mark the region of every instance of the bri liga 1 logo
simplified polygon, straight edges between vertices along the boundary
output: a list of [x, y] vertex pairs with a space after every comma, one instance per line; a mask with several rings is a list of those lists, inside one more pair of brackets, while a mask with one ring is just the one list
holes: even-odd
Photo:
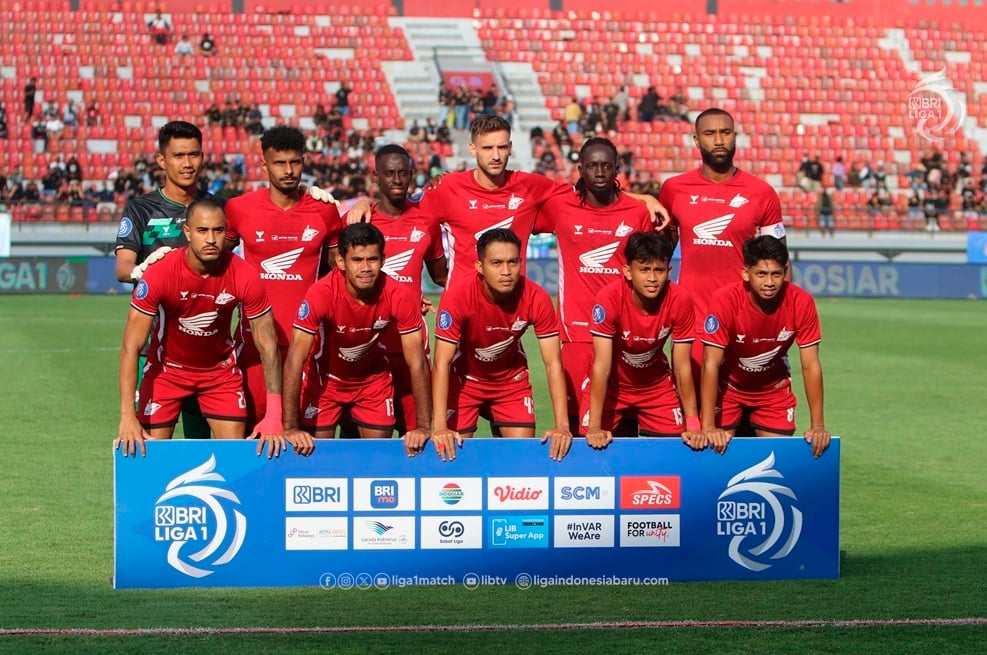
[[241, 505], [235, 493], [215, 483], [225, 483], [225, 479], [214, 471], [216, 465], [215, 456], [211, 455], [205, 463], [178, 476], [168, 483], [165, 492], [156, 501], [154, 511], [154, 541], [168, 543], [167, 563], [178, 571], [191, 577], [202, 578], [215, 572], [216, 568], [232, 561], [238, 553], [246, 537], [247, 519], [234, 505]]

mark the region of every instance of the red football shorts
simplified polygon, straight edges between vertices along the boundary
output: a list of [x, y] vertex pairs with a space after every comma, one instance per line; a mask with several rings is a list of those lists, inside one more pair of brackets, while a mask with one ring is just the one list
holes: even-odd
[[740, 424], [741, 418], [745, 410], [750, 413], [750, 423], [753, 428], [777, 434], [793, 434], [795, 429], [794, 417], [797, 399], [792, 391], [790, 379], [785, 379], [766, 389], [753, 391], [739, 389], [728, 384], [721, 392], [717, 403], [718, 421], [719, 426], [728, 430], [734, 429]]
[[453, 373], [450, 377], [450, 387], [447, 407], [449, 411], [447, 423], [449, 429], [468, 434], [476, 431], [481, 409], [488, 410], [491, 422], [498, 427], [514, 427], [535, 428], [535, 417], [532, 390], [526, 371], [512, 380], [501, 382], [483, 382], [467, 379], [461, 379]]
[[137, 413], [141, 424], [147, 429], [175, 426], [177, 422], [183, 400], [193, 396], [197, 398], [204, 417], [227, 421], [246, 421], [247, 413], [242, 374], [235, 364], [235, 359], [231, 356], [218, 367], [210, 369], [197, 369], [167, 364], [163, 365], [148, 364], [138, 391]]
[[367, 429], [390, 431], [394, 429], [395, 421], [393, 386], [390, 373], [385, 371], [358, 381], [346, 381], [330, 376], [321, 381], [313, 376], [307, 376], [303, 384], [300, 423], [303, 428], [309, 431], [330, 429], [337, 425], [344, 409], [348, 411], [354, 423]]
[[580, 407], [579, 403], [582, 393], [582, 385], [590, 376], [594, 355], [593, 344], [585, 342], [564, 342], [561, 348], [561, 357], [566, 385], [567, 403], [567, 412], [570, 417], [579, 416]]
[[[238, 355], [237, 362], [244, 375], [247, 404], [247, 419], [248, 429], [253, 427], [263, 419], [266, 413], [266, 401], [267, 389], [263, 371], [263, 367], [258, 350], [253, 343], [242, 344]], [[287, 352], [287, 346], [279, 346], [280, 360], [283, 366]]]
[[[684, 430], [683, 415], [679, 397], [672, 382], [671, 375], [667, 375], [652, 386], [644, 387], [619, 388], [614, 385], [608, 385], [603, 408], [601, 425], [603, 429], [613, 431], [623, 418], [637, 416], [640, 435], [652, 437], [679, 437]], [[581, 396], [580, 404], [582, 433], [588, 428], [589, 412], [590, 386], [587, 384]]]
[[[388, 353], [387, 357], [389, 362], [392, 378], [396, 414], [395, 419], [395, 425], [400, 433], [417, 428], [417, 411], [412, 391], [410, 370], [402, 352], [397, 353]], [[428, 367], [429, 361], [426, 356], [425, 362]]]

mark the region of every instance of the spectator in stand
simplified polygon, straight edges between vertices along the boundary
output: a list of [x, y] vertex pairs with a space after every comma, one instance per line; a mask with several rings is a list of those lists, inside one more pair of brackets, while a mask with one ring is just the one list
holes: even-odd
[[818, 154], [809, 162], [807, 174], [809, 191], [815, 193], [821, 193], [823, 190], [823, 182], [824, 168], [821, 162], [820, 156]]
[[57, 106], [54, 101], [49, 101], [46, 105], [43, 111], [43, 116], [46, 120], [54, 118], [58, 118], [59, 114]]
[[913, 189], [911, 194], [908, 199], [908, 215], [910, 220], [909, 224], [912, 228], [925, 223], [925, 214], [923, 209], [924, 203], [917, 189]]
[[496, 109], [500, 103], [500, 94], [497, 85], [492, 83], [482, 97], [482, 113], [485, 115], [492, 115], [496, 113]]
[[652, 122], [657, 115], [660, 98], [653, 86], [649, 86], [639, 102], [638, 109], [638, 120], [641, 122]]
[[609, 133], [616, 132], [618, 128], [618, 124], [621, 119], [622, 111], [616, 100], [617, 96], [613, 96], [602, 108], [603, 114], [603, 127], [605, 131]]
[[319, 103], [316, 107], [312, 117], [313, 122], [317, 128], [327, 126], [329, 117], [323, 104]]
[[100, 113], [97, 102], [92, 99], [86, 107], [85, 116], [87, 126], [92, 127], [100, 124]]
[[583, 109], [576, 97], [571, 97], [564, 109], [563, 114], [567, 133], [571, 136], [581, 132], [581, 125], [583, 117]]
[[175, 47], [175, 54], [179, 56], [189, 56], [195, 54], [195, 49], [188, 34], [183, 34], [180, 40]]
[[629, 120], [629, 101], [626, 86], [621, 85], [619, 88], [617, 93], [612, 97], [612, 102], [618, 107], [617, 121], [625, 121]]
[[6, 112], [5, 105], [2, 103], [0, 103], [0, 138], [4, 139], [8, 138], [8, 130]]
[[208, 125], [211, 126], [220, 125], [223, 117], [222, 111], [217, 103], [213, 102], [209, 107], [204, 114], [207, 120]]
[[82, 169], [77, 159], [74, 155], [71, 155], [65, 164], [65, 173], [68, 180], [73, 181], [82, 182], [84, 177]]
[[249, 108], [246, 115], [246, 122], [245, 129], [248, 134], [254, 137], [259, 136], [264, 132], [265, 128], [263, 124], [263, 115], [257, 103], [252, 103]]
[[438, 94], [439, 116], [438, 121], [440, 125], [448, 123], [450, 119], [453, 94], [444, 80], [440, 80], [438, 90]]
[[885, 164], [883, 161], [879, 161], [876, 168], [873, 172], [874, 185], [876, 189], [881, 190], [888, 191], [889, 189], [887, 182], [887, 174], [885, 170]]
[[842, 156], [838, 156], [835, 161], [832, 168], [833, 183], [836, 191], [842, 191], [847, 183], [847, 171]]
[[220, 123], [222, 127], [236, 127], [239, 119], [239, 112], [237, 107], [234, 103], [232, 99], [228, 99], [221, 113], [221, 119]]
[[503, 98], [501, 103], [497, 106], [496, 113], [513, 125], [515, 117], [516, 111], [514, 100], [512, 96], [508, 95]]
[[159, 45], [166, 45], [169, 39], [171, 27], [169, 23], [163, 16], [159, 10], [154, 18], [147, 22], [148, 28], [155, 43]]
[[455, 117], [454, 128], [462, 131], [469, 128], [469, 112], [472, 98], [472, 94], [468, 87], [462, 84], [455, 93], [453, 101], [453, 108]]
[[681, 86], [677, 91], [670, 99], [670, 113], [675, 117], [687, 123], [691, 122], [688, 113], [688, 109], [686, 97]]
[[584, 125], [585, 134], [591, 137], [604, 132], [604, 119], [602, 105], [598, 100], [594, 100], [589, 106], [585, 116]]
[[24, 88], [24, 101], [23, 99], [25, 120], [30, 121], [33, 117], [37, 91], [37, 77], [31, 77]]
[[78, 126], [78, 110], [73, 102], [70, 98], [66, 102], [63, 108], [62, 115], [62, 121], [65, 127], [69, 127], [74, 128]]
[[350, 106], [349, 97], [353, 90], [352, 88], [348, 87], [346, 81], [341, 81], [338, 89], [335, 94], [335, 106], [343, 117], [350, 115]]
[[206, 56], [212, 56], [216, 54], [215, 41], [210, 33], [207, 32], [202, 35], [199, 46], [200, 54]]
[[45, 130], [48, 138], [46, 141], [46, 148], [48, 143], [52, 139], [56, 141], [60, 141], [65, 126], [61, 119], [56, 114], [53, 118], [49, 118], [45, 123]]
[[822, 237], [828, 234], [831, 238], [835, 236], [834, 205], [833, 199], [829, 189], [824, 188], [820, 194], [817, 202], [818, 218], [818, 224]]
[[325, 140], [322, 138], [321, 133], [311, 129], [308, 134], [305, 144], [306, 152], [311, 154], [318, 153], [322, 153], [326, 148]]

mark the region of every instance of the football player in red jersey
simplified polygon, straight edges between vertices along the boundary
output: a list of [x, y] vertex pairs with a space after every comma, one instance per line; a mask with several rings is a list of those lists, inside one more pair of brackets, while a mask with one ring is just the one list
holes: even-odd
[[749, 412], [751, 424], [757, 436], [781, 436], [794, 434], [796, 398], [792, 391], [787, 353], [793, 342], [798, 345], [804, 386], [810, 414], [810, 428], [804, 432], [804, 439], [811, 445], [814, 456], [819, 457], [829, 445], [831, 434], [825, 427], [823, 408], [823, 374], [818, 352], [821, 332], [814, 300], [810, 294], [785, 278], [789, 260], [787, 248], [780, 240], [770, 236], [759, 236], [745, 242], [742, 281], [722, 288], [712, 297], [703, 325], [704, 361], [701, 386], [701, 412], [703, 428], [715, 452], [724, 453], [744, 412]]

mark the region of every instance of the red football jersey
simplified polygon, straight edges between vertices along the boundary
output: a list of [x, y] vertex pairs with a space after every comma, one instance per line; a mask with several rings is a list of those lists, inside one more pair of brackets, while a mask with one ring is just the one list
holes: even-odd
[[[268, 189], [261, 189], [232, 199], [224, 206], [227, 217], [227, 240], [241, 241], [244, 259], [260, 269], [262, 279], [272, 302], [279, 345], [288, 346], [292, 322], [306, 291], [315, 282], [325, 249], [336, 247], [341, 224], [338, 212], [333, 204], [321, 202], [304, 193], [297, 204], [286, 210], [272, 203]], [[237, 340], [251, 341], [248, 327], [242, 324], [237, 331]]]
[[790, 282], [786, 282], [780, 292], [782, 301], [773, 314], [764, 314], [751, 299], [745, 282], [740, 282], [721, 289], [713, 296], [703, 327], [703, 343], [726, 349], [719, 379], [741, 389], [754, 390], [764, 389], [790, 377], [787, 353], [793, 341], [801, 347], [813, 346], [821, 341], [821, 329], [814, 301], [810, 293]]
[[614, 280], [622, 279], [623, 253], [627, 238], [635, 231], [649, 231], [653, 229], [650, 214], [645, 205], [623, 194], [619, 195], [616, 203], [604, 208], [597, 208], [582, 202], [577, 192], [555, 196], [547, 201], [537, 216], [534, 229], [536, 233], [555, 232], [558, 252], [558, 278], [559, 316], [564, 342], [591, 342], [590, 328], [591, 310], [598, 292]]
[[317, 373], [322, 376], [329, 375], [344, 381], [358, 381], [387, 369], [387, 358], [381, 336], [392, 323], [396, 324], [399, 335], [414, 332], [423, 328], [420, 310], [420, 298], [405, 287], [395, 283], [385, 275], [380, 276], [380, 288], [374, 300], [366, 304], [360, 302], [347, 291], [344, 274], [337, 269], [311, 286], [297, 311], [293, 326], [311, 334], [319, 334], [318, 351], [313, 358]]
[[504, 305], [497, 305], [485, 296], [482, 289], [483, 280], [477, 273], [472, 280], [463, 280], [450, 288], [441, 296], [435, 337], [457, 345], [457, 352], [452, 364], [453, 372], [461, 377], [480, 381], [497, 382], [513, 379], [527, 372], [527, 360], [522, 346], [521, 337], [528, 327], [532, 327], [537, 337], [542, 338], [558, 335], [557, 317], [550, 296], [542, 287], [522, 276], [511, 302]]
[[[385, 239], [385, 259], [382, 270], [396, 282], [405, 286], [420, 298], [422, 297], [422, 278], [425, 263], [441, 259], [445, 256], [439, 227], [437, 223], [428, 220], [421, 211], [417, 203], [408, 203], [406, 210], [399, 217], [392, 217], [376, 210], [376, 205], [369, 221], [381, 231]], [[393, 329], [384, 334], [384, 341], [388, 352], [398, 353], [402, 351], [399, 334]]]
[[525, 256], [528, 240], [533, 228], [536, 214], [544, 202], [551, 196], [570, 192], [572, 187], [566, 184], [558, 184], [545, 176], [519, 171], [506, 171], [506, 184], [496, 189], [486, 189], [476, 182], [473, 170], [444, 174], [439, 186], [426, 192], [421, 202], [421, 209], [430, 219], [436, 221], [446, 233], [449, 247], [449, 286], [457, 280], [474, 272], [473, 263], [477, 260], [476, 243], [480, 234], [492, 228], [509, 228], [521, 239], [521, 258]]
[[681, 257], [681, 267], [678, 282], [692, 294], [698, 315], [702, 317], [714, 292], [721, 287], [736, 282], [743, 267], [742, 245], [745, 241], [756, 236], [767, 235], [783, 238], [786, 234], [777, 192], [760, 178], [738, 169], [735, 175], [719, 183], [711, 182], [697, 169], [669, 179], [662, 184], [659, 199], [670, 213], [671, 225], [678, 228]]
[[249, 264], [229, 253], [224, 253], [225, 264], [221, 274], [203, 277], [188, 266], [185, 255], [187, 247], [169, 252], [162, 260], [150, 267], [134, 288], [131, 306], [143, 313], [158, 317], [147, 358], [155, 362], [194, 368], [211, 368], [219, 365], [233, 354], [233, 343], [230, 336], [232, 319], [238, 304], [243, 303], [242, 313], [249, 321], [271, 310], [267, 295], [256, 270]]
[[664, 345], [670, 335], [674, 343], [695, 341], [695, 314], [692, 300], [689, 293], [670, 280], [667, 285], [657, 312], [653, 314], [646, 312], [635, 304], [631, 285], [622, 279], [609, 284], [598, 293], [592, 311], [593, 325], [591, 335], [613, 339], [613, 353], [610, 382], [621, 387], [650, 387], [671, 372], [668, 360], [664, 352]]

